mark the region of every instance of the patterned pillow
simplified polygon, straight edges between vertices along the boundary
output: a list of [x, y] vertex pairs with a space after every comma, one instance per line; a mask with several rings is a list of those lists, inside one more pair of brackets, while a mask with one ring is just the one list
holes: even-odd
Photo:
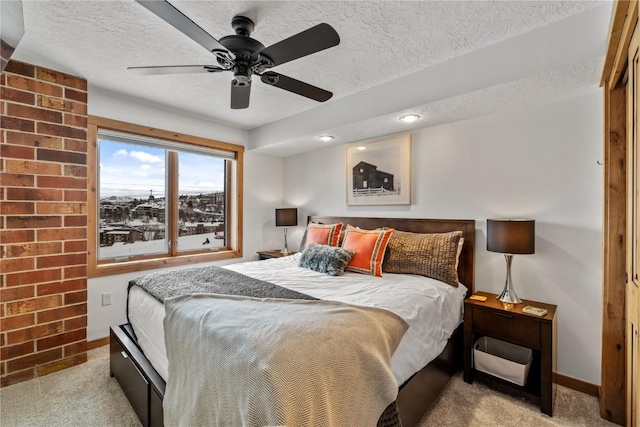
[[382, 264], [389, 239], [395, 230], [391, 229], [364, 230], [347, 224], [347, 226], [341, 248], [353, 251], [354, 255], [345, 270], [350, 271], [378, 276], [382, 276]]
[[331, 224], [318, 224], [311, 222], [308, 225], [303, 237], [300, 248], [300, 252], [303, 252], [308, 245], [313, 242], [325, 245], [334, 246], [338, 246], [338, 244], [340, 233], [343, 227], [343, 223]]
[[458, 286], [458, 278], [456, 266], [458, 255], [459, 242], [462, 237], [462, 231], [445, 233], [423, 234], [395, 231], [389, 242], [387, 254], [384, 261], [383, 271], [390, 273], [415, 274], [432, 278], [456, 287]]
[[464, 245], [464, 239], [465, 238], [461, 237], [458, 243], [457, 250], [455, 267], [457, 271], [458, 268], [460, 255], [461, 255]]
[[354, 255], [352, 251], [346, 250], [339, 247], [324, 245], [313, 242], [306, 247], [301, 256], [299, 263], [299, 267], [307, 268], [318, 272], [325, 273], [334, 276], [339, 276], [343, 275], [345, 268]]

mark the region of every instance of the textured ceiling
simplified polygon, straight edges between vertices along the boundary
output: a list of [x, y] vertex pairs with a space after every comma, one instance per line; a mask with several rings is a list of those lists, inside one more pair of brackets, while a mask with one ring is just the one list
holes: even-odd
[[[267, 46], [322, 22], [331, 24], [341, 36], [340, 46], [282, 65], [274, 70], [334, 92], [331, 103], [437, 64], [600, 6], [603, 2], [573, 1], [281, 1], [222, 2], [218, 1], [173, 1], [174, 5], [216, 38], [233, 33], [229, 21], [234, 15], [243, 14], [257, 22], [252, 36]], [[215, 64], [214, 56], [132, 0], [117, 1], [24, 1], [25, 35], [14, 55], [17, 59], [86, 77], [91, 86], [126, 94], [245, 129], [253, 129], [320, 106], [315, 102], [258, 82], [253, 85], [250, 108], [246, 110], [229, 109], [231, 74], [159, 76], [137, 76], [125, 70], [128, 66]], [[552, 94], [573, 92], [586, 84], [566, 70], [557, 74], [559, 81], [550, 86]], [[437, 106], [439, 115], [449, 120], [474, 114], [468, 107], [474, 103], [452, 103]], [[527, 84], [509, 86], [509, 91], [521, 96], [541, 92], [530, 80], [522, 79]], [[592, 69], [587, 74], [597, 82]], [[422, 106], [425, 112], [437, 107]]]
[[[602, 59], [596, 59], [544, 72], [531, 76], [440, 100], [405, 111], [376, 117], [332, 129], [326, 129], [324, 133], [338, 136], [331, 142], [321, 142], [314, 136], [307, 135], [283, 142], [275, 143], [266, 147], [262, 151], [278, 156], [285, 157], [316, 149], [320, 149], [330, 145], [340, 145], [382, 136], [406, 132], [425, 127], [430, 127], [490, 114], [506, 111], [512, 111], [525, 107], [542, 106], [546, 104], [568, 98], [591, 94], [598, 90], [595, 83], [599, 80], [602, 70]], [[397, 117], [406, 113], [417, 114], [421, 116], [420, 120], [410, 124], [400, 122]], [[566, 81], [572, 81], [571, 87], [566, 85]]]

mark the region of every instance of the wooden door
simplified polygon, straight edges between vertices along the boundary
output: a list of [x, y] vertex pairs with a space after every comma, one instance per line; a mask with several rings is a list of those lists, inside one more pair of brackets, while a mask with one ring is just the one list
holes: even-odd
[[627, 111], [627, 189], [628, 193], [627, 230], [627, 270], [628, 276], [626, 292], [626, 305], [627, 383], [627, 426], [640, 427], [640, 371], [639, 356], [640, 294], [640, 281], [638, 269], [640, 264], [640, 154], [640, 134], [638, 116], [640, 109], [640, 31], [636, 28], [630, 43], [628, 54]]

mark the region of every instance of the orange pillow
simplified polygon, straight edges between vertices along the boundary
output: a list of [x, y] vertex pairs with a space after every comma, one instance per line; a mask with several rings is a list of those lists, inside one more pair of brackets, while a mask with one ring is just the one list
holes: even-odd
[[332, 246], [338, 246], [338, 242], [343, 223], [331, 224], [321, 224], [309, 223], [307, 227], [305, 246], [306, 248], [312, 243], [317, 243]]
[[354, 255], [344, 270], [360, 273], [378, 276], [382, 276], [382, 264], [389, 239], [395, 229], [371, 230], [364, 230], [348, 225], [347, 226], [342, 244], [342, 248], [348, 250], [353, 251]]

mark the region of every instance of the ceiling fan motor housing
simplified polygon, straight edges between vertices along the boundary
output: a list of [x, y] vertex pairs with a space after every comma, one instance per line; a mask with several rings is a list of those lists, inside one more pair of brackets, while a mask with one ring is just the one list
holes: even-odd
[[244, 36], [232, 35], [222, 37], [219, 41], [223, 46], [236, 55], [236, 57], [240, 54], [248, 54], [250, 55], [265, 48], [264, 45], [258, 41], [252, 38]]
[[[253, 71], [253, 67], [260, 63], [260, 56], [254, 54], [266, 48], [263, 44], [249, 36], [253, 32], [255, 25], [251, 19], [243, 16], [235, 16], [232, 20], [232, 27], [237, 34], [223, 37], [218, 41], [229, 51], [236, 57], [232, 67], [235, 79], [234, 85], [243, 86], [250, 84]], [[225, 58], [219, 58], [219, 61], [225, 61]]]

